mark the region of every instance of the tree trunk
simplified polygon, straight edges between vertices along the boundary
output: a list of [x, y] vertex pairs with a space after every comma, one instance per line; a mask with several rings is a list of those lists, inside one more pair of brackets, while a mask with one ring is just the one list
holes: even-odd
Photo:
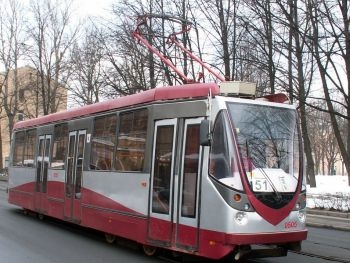
[[297, 8], [297, 0], [294, 0], [294, 4], [291, 7], [293, 11], [291, 11], [293, 15], [293, 25], [290, 29], [294, 35], [295, 45], [295, 54], [297, 61], [297, 70], [299, 90], [298, 93], [298, 98], [300, 105], [300, 110], [299, 108], [303, 142], [304, 140], [304, 149], [306, 157], [306, 172], [307, 180], [311, 188], [312, 187], [316, 187], [316, 184], [314, 168], [314, 162], [312, 152], [311, 144], [309, 136], [307, 123], [306, 104], [306, 98], [305, 79], [303, 71], [304, 70], [303, 61], [303, 53], [301, 41], [299, 33], [297, 30], [299, 26]]
[[[343, 19], [344, 23], [344, 27], [345, 47], [345, 55], [344, 57], [345, 65], [347, 80], [347, 93], [349, 96], [350, 92], [350, 22], [350, 18], [348, 13], [349, 11], [349, 0], [342, 0], [341, 9]], [[345, 163], [348, 175], [348, 184], [350, 187], [350, 171], [348, 168], [349, 164], [350, 142], [350, 108], [348, 103], [347, 108], [347, 133], [346, 146], [347, 144], [346, 151], [346, 159], [347, 160], [343, 159]], [[343, 155], [342, 153], [342, 157], [344, 158]]]
[[230, 79], [230, 57], [228, 39], [228, 31], [227, 24], [225, 20], [227, 15], [225, 17], [223, 5], [223, 0], [218, 0], [220, 1], [217, 1], [218, 6], [217, 6], [219, 13], [221, 35], [221, 39], [223, 51], [223, 55], [224, 69], [225, 79], [228, 80]]
[[[144, 87], [147, 89], [151, 89], [155, 88], [156, 84], [155, 77], [155, 64], [154, 59], [153, 52], [149, 51], [148, 54], [149, 65], [149, 69], [150, 87]], [[149, 41], [150, 45], [153, 45], [152, 32], [152, 19], [149, 19], [149, 24], [150, 22], [148, 36], [149, 36], [147, 40]], [[153, 9], [153, 1], [150, 1], [149, 6], [150, 12], [152, 15]], [[161, 3], [163, 4], [163, 0]]]
[[300, 114], [301, 127], [303, 140], [304, 142], [304, 148], [306, 159], [306, 174], [307, 182], [310, 186], [311, 187], [316, 187], [315, 173], [314, 168], [314, 163], [312, 154], [311, 143], [308, 135], [307, 122], [306, 115], [305, 106], [304, 102], [300, 102], [302, 103], [302, 105], [299, 110]]
[[268, 45], [268, 62], [269, 82], [271, 94], [275, 94], [275, 78], [276, 72], [274, 64], [274, 56], [273, 39], [272, 18], [271, 9], [271, 5], [270, 1], [266, 1], [266, 28], [267, 26], [266, 33]]

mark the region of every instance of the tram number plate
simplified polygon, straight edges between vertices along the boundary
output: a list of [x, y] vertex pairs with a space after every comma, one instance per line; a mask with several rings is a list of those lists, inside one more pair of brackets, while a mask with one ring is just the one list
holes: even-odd
[[252, 185], [253, 191], [258, 192], [269, 192], [271, 191], [271, 187], [268, 182], [267, 179], [263, 178], [253, 178], [252, 181]]

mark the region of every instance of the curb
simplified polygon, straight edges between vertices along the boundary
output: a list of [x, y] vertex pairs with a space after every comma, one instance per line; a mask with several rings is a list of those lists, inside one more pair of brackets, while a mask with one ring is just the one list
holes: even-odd
[[345, 227], [343, 227], [335, 225], [322, 224], [322, 223], [307, 222], [306, 225], [307, 226], [309, 227], [322, 228], [334, 230], [337, 230], [350, 232], [350, 226], [349, 224], [349, 228]]
[[350, 219], [350, 214], [349, 212], [333, 211], [328, 210], [312, 209], [307, 209], [307, 214], [310, 215], [319, 215], [333, 217], [341, 218]]
[[8, 176], [0, 176], [0, 181], [8, 181]]
[[312, 227], [325, 228], [330, 229], [334, 229], [344, 231], [350, 231], [350, 213], [346, 212], [334, 211], [323, 210], [311, 209], [307, 209], [306, 221], [306, 225]]
[[0, 191], [7, 191], [8, 185], [7, 186], [8, 177], [6, 176], [0, 176]]

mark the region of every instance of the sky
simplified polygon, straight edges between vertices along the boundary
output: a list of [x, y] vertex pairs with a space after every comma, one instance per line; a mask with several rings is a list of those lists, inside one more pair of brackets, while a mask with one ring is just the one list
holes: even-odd
[[112, 9], [111, 8], [112, 3], [114, 3], [119, 0], [75, 0], [75, 4], [74, 4], [77, 8], [77, 12], [81, 18], [83, 18], [87, 16], [99, 16], [109, 12], [108, 10]]

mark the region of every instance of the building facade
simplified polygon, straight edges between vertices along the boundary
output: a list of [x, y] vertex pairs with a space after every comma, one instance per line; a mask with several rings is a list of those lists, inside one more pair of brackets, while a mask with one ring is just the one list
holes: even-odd
[[25, 66], [11, 71], [6, 75], [3, 73], [0, 74], [0, 102], [1, 106], [0, 117], [0, 131], [1, 129], [0, 146], [1, 156], [0, 169], [8, 166], [11, 141], [11, 131], [13, 124], [19, 121], [31, 118], [35, 118], [44, 115], [44, 108], [50, 103], [50, 107], [49, 112], [51, 113], [68, 109], [67, 108], [67, 91], [64, 86], [40, 74], [36, 69], [29, 66]]

